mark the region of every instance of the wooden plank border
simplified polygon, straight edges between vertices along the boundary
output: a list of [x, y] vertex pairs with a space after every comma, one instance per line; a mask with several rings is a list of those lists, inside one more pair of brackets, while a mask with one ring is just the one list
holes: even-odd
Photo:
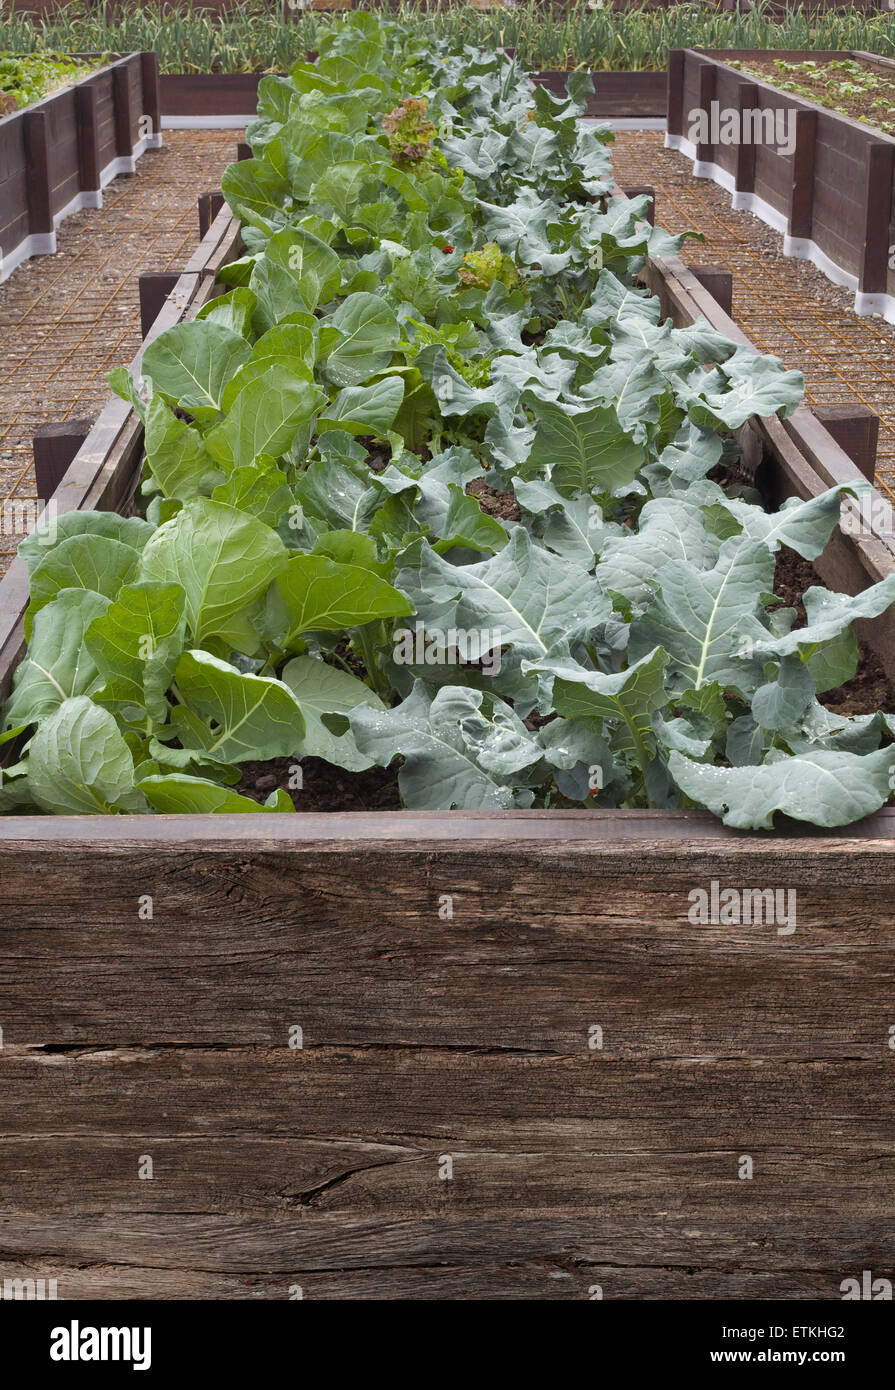
[[[188, 127], [191, 122], [234, 121], [241, 117], [251, 119], [256, 109], [258, 85], [262, 74], [254, 73], [230, 74], [162, 74], [159, 80], [161, 118], [166, 125]], [[595, 70], [592, 75], [595, 87], [594, 95], [588, 99], [587, 116], [593, 118], [617, 117], [653, 119], [665, 116], [667, 75], [664, 69], [655, 71], [611, 71]], [[534, 82], [558, 94], [562, 93], [570, 73], [563, 71], [546, 71], [533, 74]]]

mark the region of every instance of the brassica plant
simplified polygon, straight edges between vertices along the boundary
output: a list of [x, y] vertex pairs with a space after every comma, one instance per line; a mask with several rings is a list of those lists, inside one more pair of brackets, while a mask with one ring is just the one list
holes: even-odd
[[606, 131], [581, 124], [590, 78], [573, 74], [564, 98], [536, 88], [507, 56], [422, 42], [411, 29], [354, 12], [322, 40], [319, 60], [261, 80], [250, 158], [226, 170], [222, 191], [244, 228], [245, 255], [222, 271], [225, 292], [145, 349], [140, 381], [119, 370], [111, 380], [146, 425], [139, 516], [68, 512], [51, 539], [34, 533], [20, 548], [32, 576], [26, 653], [4, 712], [5, 737], [23, 750], [0, 786], [6, 812], [291, 811], [290, 796], [276, 791], [263, 807], [236, 790], [242, 762], [317, 756], [350, 773], [400, 760], [399, 788], [407, 808], [707, 807], [735, 827], [771, 826], [775, 811], [826, 826], [846, 823], [880, 807], [890, 795], [892, 716], [835, 716], [817, 698], [852, 677], [859, 657], [852, 622], [881, 613], [895, 598], [895, 575], [854, 598], [815, 587], [805, 595], [806, 624], [773, 595], [775, 554], [782, 544], [814, 560], [839, 523], [842, 488], [769, 514], [754, 493], [721, 484], [738, 451], [732, 435], [754, 415], [789, 414], [803, 397], [802, 376], [723, 338], [704, 321], [676, 330], [635, 279], [647, 256], [676, 253], [682, 240], [647, 224], [647, 200], [617, 194]]

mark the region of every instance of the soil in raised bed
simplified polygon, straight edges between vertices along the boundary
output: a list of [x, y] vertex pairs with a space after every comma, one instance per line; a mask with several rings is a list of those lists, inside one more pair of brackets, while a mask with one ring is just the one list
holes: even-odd
[[[895, 693], [878, 657], [865, 643], [859, 642], [860, 660], [856, 674], [847, 684], [828, 691], [817, 699], [832, 712], [843, 715], [872, 714], [879, 710], [895, 711]], [[795, 552], [782, 546], [776, 560], [774, 587], [775, 593], [785, 605], [796, 609], [797, 615], [794, 627], [805, 626], [806, 615], [802, 599], [806, 589], [822, 583], [812, 565]]]
[[241, 763], [242, 778], [234, 790], [262, 803], [276, 788], [287, 790], [299, 812], [364, 812], [402, 809], [398, 785], [398, 764], [388, 768], [374, 767], [364, 772], [348, 772], [321, 759], [309, 757], [301, 759], [302, 789], [290, 789], [290, 780], [296, 761], [290, 757], [264, 762]]
[[729, 65], [755, 76], [788, 93], [821, 104], [830, 110], [875, 127], [891, 135], [895, 135], [895, 71], [891, 75], [858, 61], [849, 59], [816, 62], [807, 55], [805, 61], [791, 61], [769, 56], [732, 61]]

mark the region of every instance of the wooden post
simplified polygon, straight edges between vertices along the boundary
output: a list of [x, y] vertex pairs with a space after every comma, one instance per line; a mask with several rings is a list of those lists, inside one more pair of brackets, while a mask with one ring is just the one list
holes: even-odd
[[45, 111], [39, 110], [27, 110], [23, 113], [25, 146], [27, 165], [27, 182], [29, 213], [29, 234], [34, 235], [52, 235], [54, 228], [52, 209], [48, 154], [47, 119]]
[[709, 265], [695, 265], [688, 267], [695, 277], [712, 296], [726, 314], [730, 315], [732, 307], [732, 273], [721, 266]]
[[[717, 68], [713, 62], [706, 60], [701, 63], [699, 70], [699, 109], [705, 112], [709, 137], [711, 136], [711, 108], [715, 99], [717, 76]], [[695, 158], [696, 162], [710, 163], [714, 162], [714, 147], [710, 140], [706, 142], [697, 144]]]
[[815, 149], [816, 145], [817, 113], [813, 110], [796, 110], [795, 148], [793, 154], [791, 199], [788, 228], [789, 237], [795, 239], [811, 239], [813, 219]]
[[38, 499], [45, 504], [51, 498], [60, 484], [71, 463], [90, 431], [93, 422], [89, 418], [41, 425], [33, 437], [34, 466]]
[[150, 134], [157, 135], [161, 132], [160, 82], [158, 54], [154, 51], [145, 51], [140, 54], [142, 85], [142, 114], [150, 119]]
[[666, 129], [669, 134], [683, 135], [683, 106], [685, 59], [685, 51], [680, 49], [671, 49], [668, 56], [666, 111]]
[[116, 154], [120, 157], [132, 156], [133, 144], [130, 111], [130, 69], [127, 62], [122, 62], [113, 67], [113, 95], [114, 121], [116, 137]]
[[215, 218], [223, 206], [223, 194], [219, 191], [211, 191], [198, 195], [198, 209], [199, 231], [200, 240], [204, 239]]
[[867, 146], [864, 236], [859, 273], [859, 291], [865, 294], [886, 292], [887, 285], [890, 214], [895, 166], [895, 145], [875, 142]]
[[179, 278], [179, 272], [148, 272], [140, 274], [138, 282], [140, 305], [141, 337], [145, 339], [162, 308], [168, 295], [172, 292]]
[[758, 86], [753, 82], [741, 82], [738, 91], [738, 106], [740, 121], [740, 141], [736, 151], [736, 162], [734, 176], [736, 193], [754, 193], [756, 148], [754, 138], [747, 143], [743, 138], [745, 112], [758, 109], [759, 103]]
[[80, 180], [80, 189], [85, 192], [99, 193], [101, 189], [99, 148], [97, 114], [97, 90], [91, 83], [75, 87], [76, 113], [78, 141]]
[[875, 474], [879, 427], [879, 417], [871, 408], [857, 403], [844, 405], [818, 405], [813, 407], [813, 413], [837, 443], [852, 460], [867, 480], [873, 482]]

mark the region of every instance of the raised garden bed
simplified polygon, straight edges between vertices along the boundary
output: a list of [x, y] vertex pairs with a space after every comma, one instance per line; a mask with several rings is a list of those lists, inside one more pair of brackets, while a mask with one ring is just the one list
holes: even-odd
[[[732, 193], [732, 207], [751, 211], [784, 235], [784, 254], [811, 260], [833, 281], [854, 291], [856, 313], [880, 313], [895, 323], [895, 272], [889, 267], [894, 242], [893, 191], [895, 184], [895, 139], [858, 121], [791, 94], [730, 66], [729, 58], [748, 64], [756, 55], [741, 51], [723, 55], [697, 50], [677, 50], [670, 54], [666, 146], [681, 151], [694, 161], [694, 176], [711, 178]], [[761, 111], [760, 121], [779, 121], [779, 137], [755, 139], [751, 125], [743, 123]], [[814, 53], [815, 62], [847, 60], [852, 53]], [[706, 128], [697, 129], [697, 112], [706, 112]], [[732, 113], [722, 135], [721, 112]], [[800, 55], [776, 55], [789, 61]]]
[[895, 61], [871, 54], [855, 53], [854, 56], [817, 61], [808, 54], [789, 58], [777, 58], [770, 54], [755, 55], [747, 60], [730, 59], [730, 65], [746, 74], [771, 83], [789, 94], [819, 103], [829, 110], [849, 117], [889, 135], [895, 134]]
[[116, 175], [134, 172], [136, 159], [147, 149], [159, 147], [162, 139], [158, 92], [158, 60], [153, 51], [125, 55], [26, 108], [0, 118], [0, 281], [6, 279], [22, 261], [34, 255], [51, 254], [56, 251], [56, 228], [71, 212], [102, 206], [102, 190]]
[[[256, 107], [260, 73], [209, 74], [165, 74], [160, 77], [161, 116], [164, 125], [171, 128], [213, 125], [251, 116]], [[592, 74], [594, 91], [587, 101], [587, 117], [656, 119], [665, 116], [667, 79], [664, 71], [597, 71]], [[533, 81], [555, 92], [563, 92], [569, 72], [542, 72], [534, 74]]]
[[[420, 1298], [840, 1298], [843, 1279], [889, 1266], [891, 1089], [887, 1085], [892, 928], [888, 897], [895, 816], [884, 810], [843, 834], [745, 836], [696, 811], [547, 811], [0, 818], [0, 1011], [4, 1019], [2, 1118], [11, 1171], [2, 1213], [6, 1268], [58, 1278], [60, 1296]], [[127, 510], [141, 471], [144, 426], [123, 400], [108, 407], [55, 494], [59, 510]], [[814, 498], [830, 480], [822, 472], [856, 469], [810, 416], [745, 425], [774, 459], [779, 488]], [[216, 295], [215, 273], [239, 256], [239, 228], [223, 210], [157, 320], [151, 338], [202, 313]], [[717, 311], [675, 257], [648, 260], [643, 275], [679, 325]], [[773, 920], [733, 914], [703, 921], [693, 904], [761, 883], [785, 894], [786, 914]], [[22, 650], [26, 581], [19, 563], [0, 586], [0, 668], [8, 679]], [[225, 182], [233, 199], [250, 196], [249, 173], [238, 168]], [[852, 563], [874, 539], [842, 537]], [[620, 229], [632, 211], [613, 202]]]

